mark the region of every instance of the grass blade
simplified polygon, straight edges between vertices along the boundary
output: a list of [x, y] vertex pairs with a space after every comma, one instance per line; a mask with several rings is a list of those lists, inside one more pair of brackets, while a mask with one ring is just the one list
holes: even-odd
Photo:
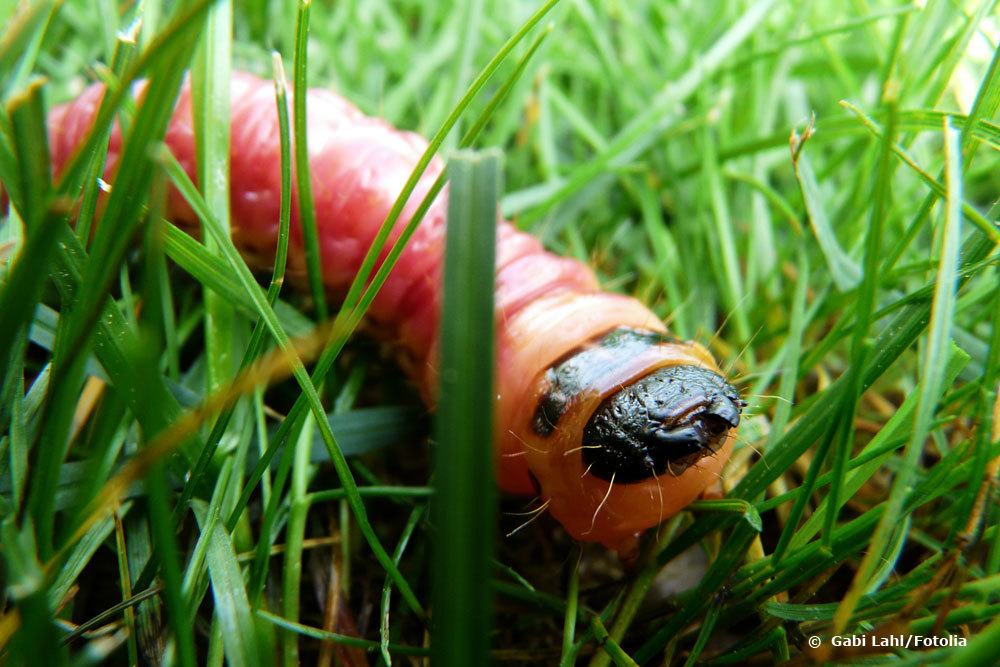
[[[202, 41], [197, 51], [191, 73], [192, 112], [194, 123], [198, 182], [207, 203], [224, 229], [230, 230], [230, 92], [232, 36], [232, 6], [227, 0], [217, 0], [205, 15]], [[205, 356], [207, 364], [206, 385], [210, 394], [229, 380], [234, 370], [233, 349], [234, 312], [232, 306], [212, 290], [205, 289], [204, 293], [205, 311]], [[219, 252], [211, 236], [206, 235], [205, 244], [209, 251], [218, 256]]]
[[321, 322], [327, 318], [326, 296], [323, 281], [316, 215], [312, 193], [307, 132], [307, 64], [309, 21], [311, 0], [299, 0], [296, 16], [295, 45], [293, 62], [294, 78], [293, 102], [295, 159], [299, 210], [299, 219], [310, 290], [317, 310], [317, 317]]
[[840, 291], [852, 290], [861, 280], [861, 268], [841, 247], [830, 222], [819, 186], [809, 160], [802, 150], [813, 131], [810, 126], [801, 137], [793, 134], [792, 157], [795, 170], [812, 229], [822, 251], [832, 279]]
[[481, 154], [461, 152], [449, 161], [450, 192], [445, 263], [441, 342], [441, 390], [436, 423], [435, 498], [432, 510], [437, 532], [434, 544], [434, 626], [432, 632], [432, 656], [436, 665], [487, 664], [488, 660], [492, 622], [492, 593], [487, 583], [491, 578], [496, 519], [496, 498], [491, 441], [493, 400], [493, 294], [497, 204], [500, 187], [500, 153], [491, 150]]
[[227, 664], [235, 666], [269, 665], [274, 652], [266, 640], [269, 633], [260, 631], [256, 626], [256, 620], [251, 610], [242, 571], [238, 564], [231, 539], [218, 516], [209, 523], [206, 503], [197, 501], [194, 507], [201, 527], [210, 526], [206, 557], [215, 606], [215, 617], [220, 623]]

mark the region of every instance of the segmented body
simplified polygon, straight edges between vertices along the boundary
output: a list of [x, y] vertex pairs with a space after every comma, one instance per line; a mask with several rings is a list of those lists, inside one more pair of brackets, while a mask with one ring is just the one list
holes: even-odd
[[[680, 510], [717, 479], [731, 447], [732, 431], [712, 432], [714, 441], [702, 457], [637, 480], [634, 472], [616, 481], [614, 463], [599, 476], [589, 469], [586, 447], [583, 434], [596, 410], [613, 394], [660, 369], [686, 365], [718, 371], [712, 356], [700, 345], [667, 337], [663, 323], [637, 300], [601, 290], [592, 271], [582, 263], [546, 252], [538, 241], [502, 220], [498, 226], [495, 283], [497, 364], [495, 440], [498, 483], [505, 492], [540, 495], [550, 511], [575, 538], [625, 550], [636, 534]], [[345, 291], [400, 190], [426, 147], [425, 139], [367, 116], [336, 94], [323, 90], [308, 91], [309, 156], [324, 282], [332, 298]], [[234, 242], [253, 266], [268, 267], [276, 245], [280, 196], [279, 135], [272, 83], [243, 73], [232, 79], [231, 206]], [[370, 319], [406, 356], [410, 375], [428, 401], [434, 395], [447, 190], [433, 203], [371, 308]], [[103, 90], [93, 85], [71, 103], [55, 108], [49, 116], [50, 147], [58, 171], [91, 128]], [[189, 86], [184, 86], [164, 140], [188, 173], [195, 179], [195, 143]], [[396, 237], [444, 166], [436, 158], [421, 178], [391, 238]], [[306, 268], [298, 217], [293, 213], [289, 271], [302, 277]], [[169, 214], [179, 222], [194, 226], [198, 220], [177, 193], [170, 193]], [[123, 140], [115, 129], [109, 149], [105, 179], [112, 183]], [[697, 382], [686, 389], [682, 381], [672, 392], [704, 394]], [[685, 407], [681, 419], [702, 414]]]

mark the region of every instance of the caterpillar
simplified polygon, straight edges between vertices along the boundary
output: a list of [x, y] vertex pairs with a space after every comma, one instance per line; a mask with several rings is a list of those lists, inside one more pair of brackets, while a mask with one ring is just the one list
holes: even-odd
[[[662, 321], [636, 299], [602, 290], [592, 270], [581, 262], [548, 253], [535, 238], [500, 219], [497, 232], [495, 296], [496, 346], [495, 463], [499, 486], [505, 493], [537, 495], [572, 537], [628, 552], [638, 534], [683, 509], [717, 479], [730, 453], [744, 403], [703, 345], [670, 337]], [[331, 90], [308, 90], [308, 148], [324, 285], [332, 299], [344, 293], [399, 192], [427, 146], [425, 139], [368, 116]], [[253, 268], [267, 268], [275, 253], [280, 203], [279, 132], [271, 82], [238, 72], [231, 80], [231, 213], [233, 241]], [[434, 400], [447, 194], [447, 188], [435, 199], [370, 309], [369, 319], [405, 358], [409, 376], [429, 403]], [[91, 128], [104, 90], [95, 83], [73, 100], [49, 111], [48, 130], [54, 168], [58, 174]], [[190, 87], [183, 86], [164, 140], [189, 175], [196, 178], [196, 154]], [[405, 224], [445, 166], [439, 158], [433, 159], [402, 213]], [[301, 278], [306, 272], [299, 217], [293, 213], [289, 272]], [[181, 225], [197, 225], [195, 214], [177, 192], [169, 193], [168, 214]], [[117, 127], [111, 135], [104, 180], [112, 183], [123, 140]], [[389, 239], [398, 238], [401, 222]]]

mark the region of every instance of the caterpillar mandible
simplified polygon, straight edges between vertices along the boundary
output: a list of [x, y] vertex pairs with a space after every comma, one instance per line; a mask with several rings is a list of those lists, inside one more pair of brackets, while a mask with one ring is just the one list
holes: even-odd
[[[535, 238], [500, 220], [496, 253], [496, 407], [495, 460], [499, 485], [506, 493], [539, 495], [553, 515], [576, 540], [599, 542], [618, 551], [629, 550], [637, 534], [678, 512], [717, 480], [729, 453], [744, 403], [703, 346], [669, 337], [663, 323], [638, 300], [601, 290], [593, 272], [584, 263], [550, 254]], [[402, 187], [427, 145], [423, 138], [366, 115], [332, 91], [308, 90], [309, 156], [325, 288], [332, 297], [345, 291]], [[231, 207], [234, 242], [253, 267], [266, 267], [275, 253], [280, 203], [279, 132], [271, 82], [238, 72], [231, 80]], [[447, 196], [445, 189], [432, 205], [371, 308], [369, 316], [406, 358], [408, 373], [428, 402], [434, 394]], [[104, 89], [95, 83], [73, 101], [53, 109], [47, 118], [53, 164], [58, 173], [92, 126]], [[184, 84], [164, 140], [192, 179], [197, 171], [190, 87]], [[402, 219], [407, 221], [444, 166], [435, 157], [409, 201]], [[289, 271], [300, 276], [306, 273], [301, 230], [293, 213]], [[198, 220], [177, 192], [171, 192], [167, 213], [177, 222], [193, 226]], [[112, 134], [104, 178], [111, 183], [123, 141], [117, 129]]]

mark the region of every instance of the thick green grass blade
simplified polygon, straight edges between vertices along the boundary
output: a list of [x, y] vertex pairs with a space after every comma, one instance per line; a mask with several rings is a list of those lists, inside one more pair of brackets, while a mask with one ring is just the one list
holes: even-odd
[[492, 592], [489, 587], [496, 527], [496, 496], [493, 466], [493, 300], [495, 237], [501, 158], [498, 152], [456, 153], [448, 163], [450, 186], [442, 315], [440, 376], [442, 380], [436, 420], [435, 479], [436, 490], [432, 514], [436, 529], [434, 543], [432, 656], [436, 665], [487, 664], [489, 657], [492, 616]]
[[[228, 231], [231, 226], [229, 209], [230, 197], [230, 95], [232, 32], [232, 5], [226, 0], [217, 0], [206, 14], [202, 40], [196, 53], [191, 73], [191, 92], [197, 162], [197, 179], [204, 197], [222, 227]], [[205, 290], [205, 350], [207, 366], [206, 385], [210, 394], [229, 380], [236, 368], [233, 357], [234, 335], [234, 313], [231, 304], [211, 290]], [[206, 249], [215, 254], [219, 254], [212, 239], [209, 235], [205, 240]]]

